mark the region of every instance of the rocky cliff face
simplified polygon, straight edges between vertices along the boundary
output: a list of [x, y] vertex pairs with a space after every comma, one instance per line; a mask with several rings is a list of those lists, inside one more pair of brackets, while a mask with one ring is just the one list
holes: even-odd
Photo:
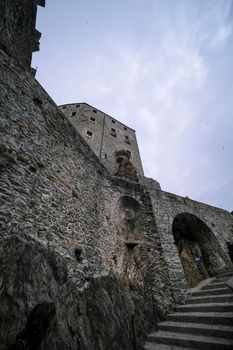
[[[0, 60], [0, 118], [1, 122], [0, 169], [0, 277], [0, 350], [6, 349], [20, 336], [34, 349], [131, 349], [140, 348], [144, 334], [154, 327], [157, 317], [162, 317], [173, 302], [170, 284], [149, 196], [140, 184], [135, 184], [123, 179], [112, 178], [77, 132], [38, 83], [26, 72], [16, 65], [14, 60], [1, 51]], [[46, 304], [51, 312], [46, 313]], [[47, 325], [44, 329], [41, 324]]]
[[[111, 274], [105, 276], [91, 277], [84, 291], [80, 291], [73, 281], [69, 280], [65, 261], [54, 253], [32, 240], [25, 240], [16, 235], [2, 239], [0, 248], [1, 298], [1, 317], [1, 343], [0, 348], [4, 349], [18, 337], [28, 341], [30, 348], [38, 349], [133, 349], [135, 344], [140, 348], [140, 338], [144, 335], [139, 326], [144, 332], [154, 324], [153, 315], [148, 305], [144, 305], [143, 296], [136, 293], [133, 295], [124, 283]], [[28, 327], [28, 320], [31, 312], [34, 308], [43, 303], [55, 306], [56, 316], [52, 318], [47, 331], [41, 333], [40, 328], [44, 323], [47, 315], [41, 316], [38, 323], [31, 326], [30, 333], [24, 330]], [[145, 319], [151, 323], [146, 325], [142, 323]]]

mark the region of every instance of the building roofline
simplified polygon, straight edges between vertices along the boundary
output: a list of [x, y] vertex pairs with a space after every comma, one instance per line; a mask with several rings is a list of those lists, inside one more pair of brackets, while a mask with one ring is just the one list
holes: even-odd
[[36, 0], [36, 3], [38, 6], [45, 7], [46, 3], [46, 0]]
[[122, 125], [130, 129], [136, 133], [136, 131], [132, 128], [127, 125], [123, 124], [122, 122], [115, 118], [109, 115], [97, 108], [85, 102], [78, 102], [74, 103], [68, 103], [57, 106], [59, 107], [71, 105], [78, 105], [76, 104], [85, 105], [83, 104], [87, 105], [92, 108], [97, 110], [101, 113], [102, 113], [112, 119], [116, 121]]

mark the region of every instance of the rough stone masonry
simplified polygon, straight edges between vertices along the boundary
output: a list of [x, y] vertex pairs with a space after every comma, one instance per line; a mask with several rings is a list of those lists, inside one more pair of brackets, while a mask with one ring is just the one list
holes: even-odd
[[[26, 36], [19, 35], [15, 46], [10, 38], [15, 30], [11, 20], [6, 20], [0, 35], [1, 48], [0, 55], [0, 274], [0, 350], [7, 349], [18, 339], [28, 344], [29, 349], [57, 350], [80, 349], [88, 350], [141, 349], [145, 337], [177, 302], [183, 302], [187, 287], [194, 285], [207, 276], [213, 275], [231, 264], [224, 242], [232, 239], [233, 225], [232, 216], [229, 212], [162, 191], [156, 181], [136, 174], [133, 159], [121, 156], [126, 154], [124, 149], [118, 151], [119, 168], [115, 175], [110, 172], [81, 135], [33, 77], [20, 52]], [[44, 2], [5, 0], [1, 3], [4, 19], [20, 4], [26, 11], [14, 12], [15, 20], [26, 23], [25, 17], [35, 15], [36, 5]], [[34, 37], [35, 30], [30, 21], [25, 28], [29, 38]], [[190, 270], [194, 272], [190, 279]]]

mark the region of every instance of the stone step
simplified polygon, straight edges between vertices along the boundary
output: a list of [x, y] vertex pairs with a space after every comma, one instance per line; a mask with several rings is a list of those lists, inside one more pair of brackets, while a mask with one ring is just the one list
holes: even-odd
[[167, 331], [175, 333], [175, 332], [182, 333], [193, 334], [207, 336], [215, 336], [221, 338], [226, 338], [233, 339], [233, 326], [219, 325], [214, 325], [195, 323], [180, 322], [164, 321], [166, 322], [161, 322], [158, 326], [158, 330]]
[[188, 347], [183, 347], [171, 345], [162, 344], [151, 342], [146, 342], [144, 346], [144, 349], [147, 350], [195, 350], [194, 348]]
[[177, 313], [169, 314], [167, 316], [167, 321], [180, 322], [202, 323], [214, 325], [227, 325], [232, 326], [233, 324], [233, 313], [231, 312], [227, 312], [223, 313], [219, 312], [187, 312], [189, 313], [181, 312], [175, 312]]
[[211, 284], [222, 283], [226, 282], [229, 278], [230, 277], [223, 277], [219, 278], [215, 278], [209, 283]]
[[209, 284], [205, 286], [203, 286], [201, 290], [209, 290], [213, 289], [222, 288], [226, 287], [226, 284], [224, 283], [220, 283], [222, 282], [218, 283]]
[[194, 292], [190, 295], [195, 296], [201, 296], [218, 295], [228, 294], [230, 293], [230, 289], [226, 286], [223, 288], [219, 288], [208, 290], [201, 290], [197, 292]]
[[233, 293], [231, 294], [215, 295], [197, 296], [193, 297], [193, 296], [186, 299], [185, 304], [193, 304], [212, 303], [221, 303], [228, 302], [233, 303]]
[[232, 269], [230, 270], [229, 270], [225, 272], [223, 272], [217, 275], [216, 278], [218, 279], [224, 277], [229, 277], [233, 276], [233, 269]]
[[184, 334], [180, 333], [176, 333], [161, 331], [156, 332], [158, 333], [153, 333], [149, 335], [149, 340], [154, 342], [159, 343], [170, 345], [181, 346], [189, 348], [201, 349], [206, 350], [232, 350], [233, 346], [233, 339], [228, 339], [215, 337], [211, 337], [196, 335]]
[[190, 304], [177, 306], [176, 309], [179, 312], [233, 312], [233, 303], [203, 303], [201, 304]]

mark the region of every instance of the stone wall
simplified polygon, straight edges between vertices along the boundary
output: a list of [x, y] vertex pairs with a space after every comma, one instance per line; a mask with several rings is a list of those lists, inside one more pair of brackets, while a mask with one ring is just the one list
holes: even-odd
[[[165, 258], [169, 269], [170, 279], [173, 286], [173, 290], [174, 296], [177, 302], [183, 301], [187, 285], [183, 267], [178, 252], [178, 247], [174, 244], [175, 242], [173, 227], [174, 220], [179, 214], [192, 215], [204, 225], [205, 225], [210, 233], [207, 242], [204, 242], [205, 248], [209, 245], [207, 249], [212, 255], [211, 266], [215, 274], [219, 270], [231, 265], [226, 245], [227, 240], [233, 241], [233, 218], [231, 214], [225, 210], [192, 200], [187, 197], [183, 197], [170, 193], [162, 191], [158, 188], [158, 184], [149, 179], [147, 182], [147, 188], [150, 194], [154, 213]], [[206, 234], [207, 230], [202, 233]]]
[[16, 59], [18, 63], [27, 70], [30, 71], [31, 64], [32, 52], [39, 50], [39, 41], [41, 34], [35, 29], [37, 6], [38, 5], [45, 7], [45, 0], [1, 0], [0, 5], [0, 47], [6, 51], [10, 55]]
[[[112, 178], [100, 161], [60, 110], [32, 76], [14, 64], [16, 62], [2, 51], [0, 57], [0, 120], [1, 124], [0, 167], [0, 264], [1, 275], [0, 287], [0, 350], [4, 349], [11, 344], [18, 335], [24, 334], [34, 350], [38, 344], [38, 349], [74, 349], [79, 348], [91, 350], [106, 349], [129, 349], [140, 348], [146, 332], [154, 328], [158, 317], [162, 317], [173, 304], [169, 279], [150, 199], [141, 186], [118, 178]], [[42, 339], [31, 339], [31, 334], [36, 334], [35, 330], [27, 331], [31, 313], [38, 305], [46, 304], [54, 306], [56, 314], [50, 329]], [[134, 206], [123, 206], [121, 197], [129, 197], [138, 203], [140, 209], [136, 221], [127, 218], [128, 213], [134, 213]], [[136, 245], [132, 244], [132, 240], [138, 241]]]

